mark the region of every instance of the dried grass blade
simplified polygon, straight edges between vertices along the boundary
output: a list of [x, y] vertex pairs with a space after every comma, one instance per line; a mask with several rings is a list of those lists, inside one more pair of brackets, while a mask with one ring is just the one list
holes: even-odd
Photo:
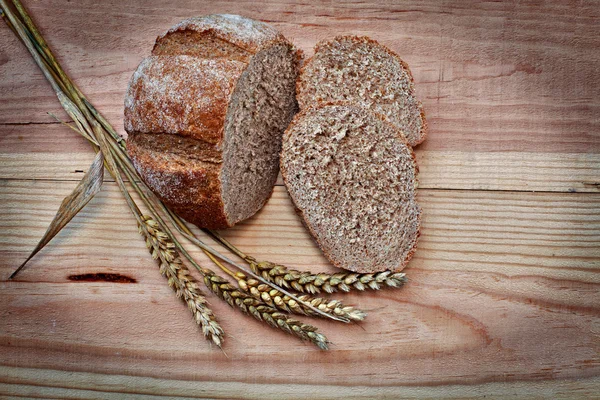
[[81, 135], [93, 144], [97, 146], [99, 146], [99, 144], [94, 140], [90, 137], [78, 127], [75, 127], [62, 120], [59, 118], [54, 114], [50, 112], [46, 113], [55, 119], [55, 120], [65, 126], [72, 130]]
[[52, 222], [36, 247], [28, 257], [11, 275], [8, 279], [13, 279], [26, 264], [33, 257], [54, 238], [75, 215], [89, 202], [100, 189], [103, 183], [104, 171], [103, 156], [101, 152], [98, 152], [88, 171], [71, 194], [64, 199]]
[[90, 126], [87, 120], [78, 107], [62, 92], [57, 92], [57, 96], [61, 104], [66, 112], [76, 124], [79, 129], [81, 134], [89, 141], [97, 145], [98, 143], [95, 137], [93, 130]]
[[35, 44], [23, 23], [13, 14], [5, 0], [0, 0], [0, 6], [3, 11], [3, 15], [10, 24], [28, 50], [50, 84], [57, 93], [63, 91], [53, 76], [46, 67], [45, 61], [37, 50]]

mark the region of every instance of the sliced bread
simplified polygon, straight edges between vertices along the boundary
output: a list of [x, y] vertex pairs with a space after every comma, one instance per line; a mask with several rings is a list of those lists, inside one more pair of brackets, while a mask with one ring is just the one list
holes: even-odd
[[361, 273], [403, 269], [415, 251], [420, 229], [420, 209], [415, 198], [416, 177], [418, 170], [412, 149], [401, 132], [381, 116], [362, 107], [348, 104], [325, 104], [303, 110], [292, 120], [284, 135], [281, 157], [281, 172], [293, 202], [299, 214], [328, 259], [338, 267]]
[[158, 38], [151, 56], [142, 61], [130, 81], [125, 100], [125, 128], [129, 135], [127, 143], [129, 153], [141, 177], [166, 205], [183, 218], [201, 227], [217, 229], [229, 227], [253, 215], [263, 206], [270, 196], [278, 174], [282, 133], [298, 109], [295, 97], [295, 84], [298, 73], [299, 54], [292, 44], [273, 28], [261, 22], [230, 15], [212, 15], [183, 21]]
[[297, 97], [301, 109], [323, 102], [348, 102], [366, 107], [384, 116], [393, 124], [404, 133], [410, 145], [415, 146], [425, 139], [427, 127], [422, 105], [415, 97], [413, 78], [407, 64], [396, 54], [386, 47], [367, 37], [347, 36], [340, 36], [317, 44], [314, 56], [306, 62], [301, 71], [297, 86]]

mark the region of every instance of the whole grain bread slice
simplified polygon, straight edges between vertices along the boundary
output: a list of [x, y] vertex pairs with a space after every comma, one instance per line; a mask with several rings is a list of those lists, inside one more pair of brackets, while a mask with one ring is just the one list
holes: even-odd
[[151, 57], [144, 59], [131, 79], [125, 101], [125, 127], [129, 134], [128, 145], [129, 153], [140, 175], [165, 204], [185, 219], [199, 226], [216, 229], [229, 227], [257, 212], [270, 197], [278, 172], [281, 135], [297, 110], [295, 89], [300, 53], [281, 34], [266, 24], [239, 16], [225, 15], [210, 15], [183, 21], [158, 38]]
[[401, 270], [408, 262], [414, 253], [419, 235], [421, 210], [416, 201], [415, 194], [416, 177], [418, 170], [412, 149], [401, 132], [382, 117], [360, 106], [345, 104], [325, 104], [303, 110], [296, 116], [284, 134], [281, 158], [281, 170], [284, 181], [293, 202], [308, 229], [329, 260], [337, 267], [363, 273], [387, 270]]
[[424, 140], [427, 132], [427, 124], [421, 102], [415, 97], [414, 81], [408, 65], [396, 54], [386, 47], [367, 37], [349, 36], [340, 36], [318, 43], [315, 48], [315, 54], [302, 68], [297, 85], [297, 97], [301, 109], [323, 102], [348, 102], [363, 106], [386, 117], [394, 125], [404, 133], [410, 145], [415, 146]]

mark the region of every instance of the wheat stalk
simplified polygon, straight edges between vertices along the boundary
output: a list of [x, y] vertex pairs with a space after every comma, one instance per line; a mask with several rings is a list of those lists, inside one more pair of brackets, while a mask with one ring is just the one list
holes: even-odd
[[[212, 291], [231, 305], [275, 327], [315, 344], [322, 349], [327, 349], [328, 341], [315, 327], [290, 318], [262, 300], [236, 289], [226, 280], [208, 269], [201, 268], [193, 259], [172, 232], [161, 216], [161, 211], [168, 216], [170, 215], [164, 206], [149, 190], [136, 172], [126, 152], [123, 140], [113, 128], [85, 97], [64, 71], [33, 22], [18, 0], [11, 0], [16, 12], [8, 5], [6, 0], [0, 0], [0, 13], [10, 27], [25, 45], [51, 85], [65, 110], [75, 123], [74, 129], [92, 144], [93, 149], [100, 153], [98, 165], [103, 161], [106, 168], [114, 178], [136, 220], [150, 252], [160, 266], [160, 271], [168, 280], [170, 286], [189, 307], [196, 322], [200, 325], [205, 336], [218, 346], [222, 345], [224, 333], [199, 290], [199, 283], [193, 279], [180, 257], [182, 255], [203, 274], [205, 283]], [[312, 312], [329, 318], [345, 321], [359, 318], [360, 312], [335, 301], [306, 297], [299, 298], [280, 285], [267, 292], [265, 282], [272, 286], [275, 278], [266, 277], [263, 281], [259, 291], [269, 294], [273, 301], [280, 297], [289, 311], [299, 305], [306, 314]], [[102, 184], [103, 175], [98, 173], [87, 180], [82, 180], [82, 190], [74, 194], [84, 193], [65, 213], [61, 207], [55, 218], [57, 228], [49, 230], [40, 243], [42, 247], [86, 204], [95, 192], [90, 192], [90, 181]], [[128, 179], [129, 184], [140, 197], [149, 215], [144, 216], [123, 180], [122, 174]], [[203, 248], [215, 263], [220, 266], [212, 254], [219, 254], [203, 244]], [[244, 271], [257, 280], [264, 279], [249, 270]], [[177, 220], [170, 219], [171, 223], [179, 230]], [[239, 255], [240, 251], [231, 246], [230, 250]], [[298, 281], [290, 287], [298, 288]], [[340, 315], [353, 315], [354, 318], [344, 317]], [[14, 272], [16, 273], [23, 267], [25, 263]], [[299, 271], [289, 270], [292, 274]], [[315, 288], [320, 286], [313, 282]]]
[[[261, 283], [257, 279], [247, 278], [243, 273], [239, 272], [235, 274], [239, 288], [264, 302], [268, 305], [289, 313], [301, 314], [311, 316], [321, 316], [311, 309], [291, 298], [280, 291]], [[299, 299], [309, 304], [327, 314], [345, 318], [352, 321], [362, 321], [366, 317], [366, 313], [351, 306], [344, 305], [341, 301], [328, 299], [320, 297], [314, 297], [306, 294], [298, 296]]]
[[201, 326], [202, 331], [206, 338], [210, 340], [218, 346], [222, 346], [224, 331], [218, 323], [211, 309], [207, 307], [207, 302], [204, 296], [200, 293], [198, 283], [190, 274], [189, 270], [182, 262], [178, 252], [175, 248], [175, 244], [170, 240], [169, 236], [160, 229], [159, 225], [152, 217], [144, 215], [142, 218], [144, 225], [139, 225], [139, 231], [146, 240], [146, 245], [151, 254], [153, 259], [157, 260], [160, 266], [160, 273], [168, 279], [169, 286], [176, 292], [177, 297], [182, 299], [188, 306], [197, 324]]
[[317, 331], [316, 327], [291, 318], [280, 312], [274, 307], [251, 295], [243, 292], [237, 289], [227, 280], [208, 269], [202, 269], [205, 285], [216, 295], [227, 302], [231, 307], [236, 308], [260, 321], [264, 321], [271, 326], [282, 330], [303, 340], [309, 341], [323, 350], [327, 350], [329, 342], [325, 336]]
[[348, 292], [354, 289], [360, 291], [369, 290], [379, 290], [385, 286], [393, 288], [401, 287], [407, 281], [406, 274], [399, 272], [386, 271], [375, 273], [362, 273], [342, 272], [330, 274], [328, 273], [319, 273], [315, 274], [309, 271], [300, 271], [288, 268], [288, 267], [266, 261], [259, 262], [250, 256], [246, 256], [246, 260], [253, 271], [264, 279], [286, 288], [291, 288], [299, 292], [314, 294], [324, 291], [328, 293], [339, 292]]
[[375, 273], [354, 273], [350, 272], [328, 273], [313, 273], [309, 271], [300, 271], [278, 264], [267, 261], [258, 261], [253, 257], [243, 252], [215, 231], [205, 229], [203, 230], [247, 263], [253, 272], [265, 280], [284, 288], [290, 288], [302, 293], [316, 294], [323, 291], [327, 293], [372, 290], [379, 290], [384, 287], [399, 288], [407, 282], [406, 274], [399, 272], [386, 271]]

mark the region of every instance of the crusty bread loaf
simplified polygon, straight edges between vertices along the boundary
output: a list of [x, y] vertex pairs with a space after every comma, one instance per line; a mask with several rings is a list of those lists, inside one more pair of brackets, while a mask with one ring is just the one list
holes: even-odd
[[420, 209], [415, 198], [416, 177], [418, 170], [412, 149], [401, 132], [381, 116], [359, 106], [344, 104], [327, 104], [302, 110], [293, 120], [284, 134], [281, 158], [281, 171], [292, 200], [304, 222], [328, 259], [337, 267], [363, 273], [387, 270], [400, 270], [407, 264], [415, 251], [420, 228]]
[[306, 62], [301, 71], [297, 86], [297, 95], [300, 108], [310, 107], [321, 102], [347, 102], [363, 106], [383, 115], [404, 133], [412, 147], [425, 140], [427, 126], [422, 105], [415, 97], [413, 79], [408, 66], [401, 58], [386, 47], [367, 37], [347, 36], [340, 36], [317, 44], [314, 56]]
[[279, 169], [278, 159], [281, 146], [281, 135], [297, 110], [295, 84], [298, 73], [299, 52], [276, 30], [264, 23], [233, 15], [210, 15], [181, 22], [157, 39], [152, 56], [143, 60], [131, 79], [125, 100], [125, 128], [129, 135], [127, 143], [129, 153], [137, 170], [148, 185], [168, 207], [187, 220], [201, 227], [217, 229], [229, 227], [251, 216], [263, 206], [271, 194]]

